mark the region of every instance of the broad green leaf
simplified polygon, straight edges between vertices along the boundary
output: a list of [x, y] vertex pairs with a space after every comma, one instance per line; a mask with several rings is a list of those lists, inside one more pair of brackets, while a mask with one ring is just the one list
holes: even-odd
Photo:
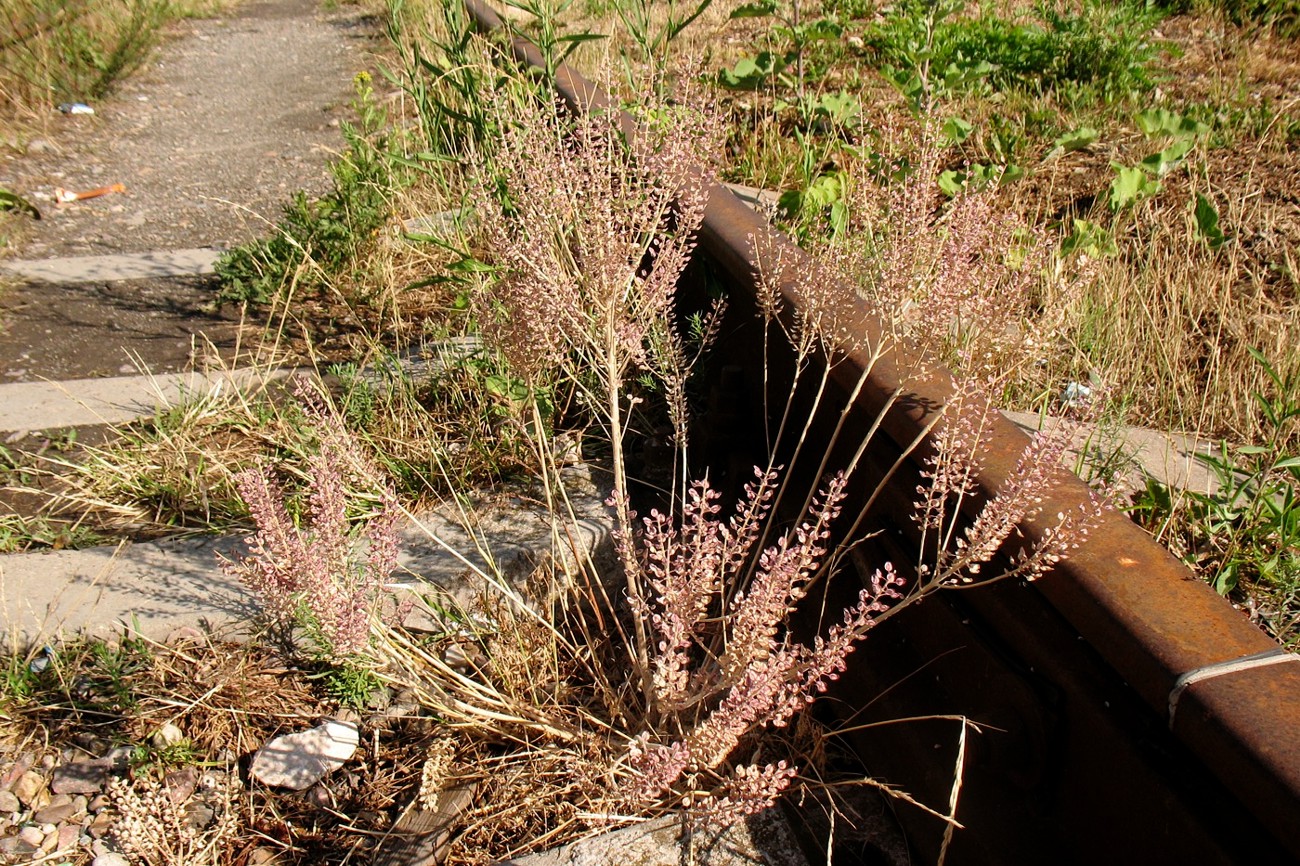
[[1142, 161], [1141, 166], [1157, 178], [1162, 178], [1179, 165], [1194, 146], [1194, 141], [1190, 139], [1183, 139], [1173, 143], [1167, 148], [1158, 153], [1150, 155]]
[[1128, 167], [1112, 163], [1117, 173], [1111, 184], [1109, 202], [1112, 209], [1117, 211], [1130, 206], [1143, 199], [1155, 194], [1159, 191], [1159, 184], [1150, 178], [1141, 166]]
[[843, 199], [843, 183], [837, 174], [824, 174], [815, 179], [804, 192], [803, 199], [804, 206], [822, 207], [829, 206]]
[[982, 80], [998, 68], [986, 61], [981, 61], [976, 63], [961, 65], [954, 62], [949, 64], [944, 70], [942, 79], [945, 89], [954, 90], [959, 86]]
[[777, 6], [774, 0], [761, 0], [757, 2], [743, 4], [731, 12], [730, 19], [736, 19], [771, 16], [776, 10]]
[[1097, 141], [1099, 137], [1098, 131], [1091, 127], [1084, 126], [1060, 136], [1054, 140], [1053, 146], [1043, 158], [1044, 162], [1051, 161], [1066, 153], [1072, 152], [1086, 148]]
[[1075, 218], [1072, 222], [1073, 231], [1062, 242], [1061, 251], [1064, 256], [1076, 252], [1096, 258], [1118, 255], [1118, 247], [1111, 232], [1094, 222], [1084, 219]]
[[778, 207], [781, 212], [787, 216], [796, 216], [800, 211], [802, 206], [803, 196], [802, 191], [796, 190], [789, 190], [782, 193], [778, 200]]
[[836, 124], [842, 124], [861, 114], [861, 103], [856, 95], [843, 91], [836, 93], [826, 93], [821, 95], [815, 103], [814, 112], [823, 114]]
[[728, 89], [749, 90], [756, 89], [782, 69], [782, 61], [769, 52], [762, 52], [756, 57], [741, 58], [731, 69], [720, 69], [718, 75], [719, 83]]
[[942, 133], [950, 144], [958, 144], [965, 141], [973, 131], [974, 126], [961, 118], [953, 117], [947, 120], [942, 129]]
[[1213, 585], [1215, 590], [1221, 595], [1227, 596], [1236, 586], [1239, 578], [1239, 562], [1233, 561], [1226, 564], [1219, 573], [1216, 578]]
[[1219, 225], [1219, 214], [1208, 198], [1200, 193], [1196, 193], [1195, 216], [1200, 234], [1207, 242], [1211, 249], [1219, 249], [1228, 240]]
[[954, 170], [949, 169], [941, 173], [937, 182], [940, 190], [950, 197], [955, 197], [961, 192], [965, 185], [965, 175]]
[[1139, 113], [1135, 119], [1140, 130], [1147, 136], [1165, 135], [1177, 138], [1194, 137], [1201, 135], [1208, 131], [1209, 127], [1205, 124], [1158, 107]]
[[791, 34], [798, 44], [806, 44], [818, 41], [838, 39], [843, 33], [843, 27], [837, 21], [827, 18], [822, 18], [796, 27]]

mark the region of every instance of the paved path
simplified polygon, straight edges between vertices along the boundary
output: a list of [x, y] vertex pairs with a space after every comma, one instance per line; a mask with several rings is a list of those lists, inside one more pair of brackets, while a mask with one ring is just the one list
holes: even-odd
[[[369, 49], [377, 34], [361, 8], [345, 4], [326, 11], [316, 0], [246, 0], [228, 18], [180, 21], [154, 60], [91, 116], [56, 116], [25, 159], [0, 158], [0, 183], [39, 203], [44, 219], [29, 224], [13, 259], [0, 263], [0, 437], [11, 450], [21, 448], [25, 432], [119, 423], [152, 414], [189, 394], [235, 388], [252, 391], [290, 371], [195, 370], [215, 349], [228, 359], [239, 341], [239, 311], [215, 311], [213, 265], [221, 250], [271, 231], [283, 204], [296, 189], [319, 195], [329, 187], [328, 160], [346, 144], [339, 128], [355, 92], [353, 76], [370, 64]], [[9, 640], [39, 640], [61, 630], [112, 630], [133, 619], [157, 637], [181, 623], [227, 623], [251, 610], [244, 590], [218, 567], [218, 555], [236, 549], [237, 538], [142, 542], [116, 547], [0, 556], [0, 625]], [[68, 204], [55, 203], [56, 187], [80, 190], [122, 182], [126, 191]], [[441, 573], [428, 559], [426, 546], [411, 540], [411, 563]]]

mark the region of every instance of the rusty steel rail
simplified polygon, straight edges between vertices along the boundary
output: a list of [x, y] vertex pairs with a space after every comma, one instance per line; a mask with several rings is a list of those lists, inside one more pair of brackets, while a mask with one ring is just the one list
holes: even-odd
[[[966, 862], [1015, 862], [1052, 855], [1052, 862], [1094, 862], [1101, 851], [1113, 854], [1104, 862], [1172, 862], [1161, 855], [1179, 849], [1195, 863], [1300, 860], [1300, 665], [1121, 513], [1107, 515], [1079, 550], [1033, 586], [998, 585], [930, 601], [881, 628], [911, 655], [895, 671], [908, 685], [881, 673], [891, 665], [873, 632], [870, 664], [865, 652], [853, 658], [861, 687], [897, 692], [879, 705], [894, 712], [966, 712], [978, 721], [980, 708], [1003, 722], [1007, 738], [1024, 747], [1002, 755], [994, 737], [982, 756], [1006, 779], [970, 784], [964, 798], [980, 796], [998, 807], [963, 806], [972, 838], [989, 828], [993, 841], [966, 844]], [[909, 358], [894, 354], [875, 359], [849, 349], [832, 373], [843, 400], [866, 375], [854, 409], [865, 424], [884, 411], [882, 428], [897, 455], [920, 437], [922, 454], [933, 417], [951, 396], [951, 378], [941, 370], [917, 377]], [[807, 256], [724, 187], [712, 183], [699, 241], [712, 273], [740, 303], [753, 297], [759, 265], [751, 238], [764, 237], [764, 249], [781, 249], [783, 262], [807, 265]], [[932, 732], [882, 735], [877, 729], [854, 741], [870, 766], [886, 768], [891, 781], [907, 786], [906, 768], [942, 745]], [[994, 494], [1013, 471], [1028, 438], [999, 415], [977, 483], [985, 498]], [[563, 64], [553, 82], [560, 97], [575, 110], [618, 109], [608, 94]], [[842, 287], [838, 315], [868, 335], [880, 337], [880, 328], [849, 286]], [[1043, 514], [1071, 511], [1087, 500], [1087, 488], [1071, 476], [1043, 502]], [[509, 49], [519, 63], [542, 68], [543, 56], [529, 40], [509, 33]], [[484, 32], [504, 29], [496, 13], [478, 0], [463, 0], [476, 26]], [[905, 473], [881, 508], [906, 511], [912, 498]], [[975, 712], [932, 705], [934, 689], [970, 700]], [[1031, 521], [1021, 529], [1030, 542], [1039, 539], [1046, 525]], [[718, 349], [744, 362], [744, 338]], [[1011, 810], [1022, 807], [1037, 814], [1032, 832]], [[1041, 851], [1036, 844], [1077, 845], [1078, 851]], [[937, 687], [916, 685], [934, 669]], [[1061, 829], [1073, 810], [1078, 827]], [[873, 737], [891, 744], [873, 752]], [[1126, 855], [1151, 847], [1140, 861]], [[927, 772], [941, 781], [944, 773], [932, 766]], [[1020, 766], [1033, 754], [1033, 772]]]

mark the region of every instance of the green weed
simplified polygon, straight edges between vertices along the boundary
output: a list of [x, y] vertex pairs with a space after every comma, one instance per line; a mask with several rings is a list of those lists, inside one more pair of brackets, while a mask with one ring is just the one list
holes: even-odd
[[384, 688], [384, 684], [374, 671], [356, 662], [348, 661], [341, 664], [329, 666], [317, 676], [326, 695], [345, 706], [359, 709], [366, 707], [372, 698], [380, 689]]
[[29, 110], [67, 100], [94, 100], [108, 93], [116, 82], [143, 64], [158, 41], [161, 27], [183, 7], [168, 0], [109, 0], [99, 3], [77, 0], [0, 0], [0, 21], [5, 23], [6, 36], [0, 39], [0, 110]]
[[1263, 444], [1231, 447], [1221, 442], [1218, 453], [1197, 456], [1215, 480], [1209, 492], [1189, 491], [1179, 494], [1150, 479], [1138, 498], [1134, 513], [1153, 530], [1173, 536], [1188, 562], [1221, 594], [1247, 603], [1261, 623], [1286, 646], [1300, 644], [1300, 458], [1282, 447], [1290, 428], [1300, 417], [1300, 376], [1281, 377], [1261, 352], [1251, 352], [1274, 386], [1274, 395], [1254, 395], [1272, 432]]
[[1156, 83], [1154, 64], [1162, 49], [1149, 35], [1160, 16], [1150, 8], [1130, 1], [1112, 4], [1088, 0], [1076, 11], [1062, 11], [1040, 2], [1029, 22], [1014, 21], [986, 12], [967, 17], [965, 0], [907, 0], [892, 7], [882, 22], [869, 27], [864, 38], [888, 78], [916, 104], [971, 90], [1053, 92], [1078, 100], [1118, 101], [1151, 89]]
[[344, 156], [332, 164], [333, 190], [315, 202], [299, 190], [285, 208], [274, 236], [232, 249], [216, 263], [216, 272], [221, 280], [220, 301], [266, 304], [279, 297], [290, 284], [306, 290], [326, 285], [354, 265], [362, 263], [376, 232], [388, 220], [390, 196], [406, 182], [406, 170], [401, 160], [388, 151], [392, 143], [386, 114], [375, 102], [368, 73], [361, 73], [356, 78], [358, 125], [344, 123], [343, 130], [349, 146]]

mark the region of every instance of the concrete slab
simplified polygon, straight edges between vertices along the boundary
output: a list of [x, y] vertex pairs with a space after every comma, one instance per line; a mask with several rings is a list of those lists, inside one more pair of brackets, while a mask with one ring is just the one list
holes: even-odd
[[149, 278], [204, 275], [213, 273], [216, 260], [222, 255], [222, 251], [208, 248], [199, 248], [141, 253], [10, 261], [0, 265], [0, 270], [23, 279], [66, 284], [71, 283], [98, 282]]
[[[0, 556], [0, 644], [25, 646], [58, 636], [81, 633], [103, 636], [121, 633], [126, 626], [159, 641], [180, 625], [230, 630], [258, 612], [256, 601], [243, 586], [220, 568], [220, 557], [233, 557], [243, 550], [242, 537], [208, 537], [145, 542], [80, 550], [47, 551]], [[465, 530], [456, 512], [430, 513], [413, 521], [401, 531], [399, 568], [390, 587], [395, 591], [426, 592], [437, 586], [464, 606], [472, 605], [488, 586], [477, 571], [501, 573], [518, 586], [534, 562], [546, 555], [561, 557], [612, 555], [607, 512], [596, 495], [580, 497], [582, 513], [564, 527], [553, 528], [550, 518], [517, 500], [501, 500], [473, 512], [474, 533]]]
[[293, 370], [238, 369], [233, 371], [195, 372], [69, 380], [58, 382], [23, 382], [0, 385], [0, 433], [55, 429], [87, 425], [120, 423], [152, 415], [161, 407], [175, 405], [187, 394], [213, 394], [224, 388], [255, 389], [271, 381], [282, 379], [293, 374]]
[[[1117, 467], [1123, 479], [1136, 490], [1145, 485], [1144, 473], [1173, 488], [1209, 493], [1217, 489], [1216, 477], [1196, 458], [1196, 454], [1217, 454], [1217, 445], [1188, 434], [1169, 433], [1137, 427], [1125, 427], [1116, 432], [1101, 429], [1095, 424], [1081, 424], [1072, 441], [1070, 447], [1073, 456], [1085, 455], [1099, 447], [1104, 454], [1115, 453], [1119, 460]], [[1038, 414], [1026, 412], [1003, 412], [1005, 416], [1028, 433], [1038, 430], [1042, 420]]]
[[549, 851], [504, 862], [518, 866], [680, 866], [687, 863], [704, 866], [807, 866], [807, 861], [780, 809], [772, 808], [723, 830], [705, 830], [689, 831], [680, 817], [669, 816], [600, 835]]

